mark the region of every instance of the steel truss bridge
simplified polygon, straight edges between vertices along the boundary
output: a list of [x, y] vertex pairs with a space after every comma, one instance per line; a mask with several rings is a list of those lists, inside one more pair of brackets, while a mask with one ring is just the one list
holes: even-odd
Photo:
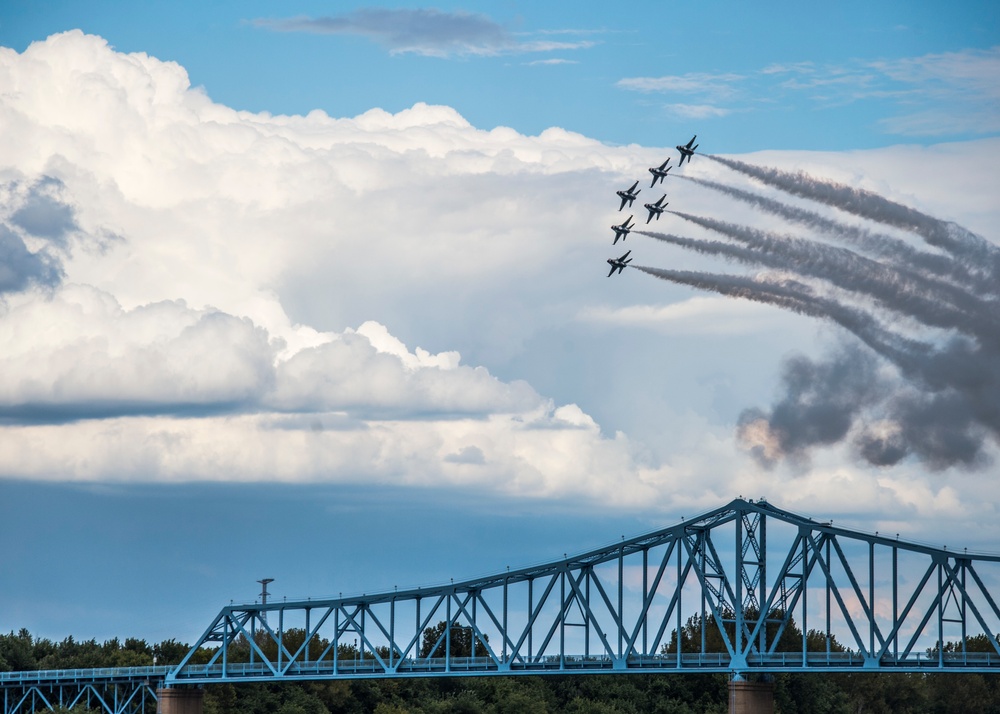
[[4, 714], [15, 714], [87, 702], [111, 714], [145, 711], [156, 689], [227, 683], [372, 678], [628, 672], [723, 672], [739, 679], [750, 673], [887, 671], [904, 672], [1000, 672], [1000, 613], [994, 593], [1000, 592], [1000, 555], [972, 553], [900, 540], [898, 534], [862, 533], [789, 513], [763, 501], [740, 500], [667, 528], [553, 562], [446, 585], [330, 599], [231, 605], [222, 609], [178, 666], [128, 669], [1, 673]]

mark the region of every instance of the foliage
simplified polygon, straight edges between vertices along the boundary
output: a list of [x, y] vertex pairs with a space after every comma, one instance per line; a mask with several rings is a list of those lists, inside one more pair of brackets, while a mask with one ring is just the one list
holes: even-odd
[[[728, 709], [728, 677], [722, 674], [590, 675], [345, 680], [292, 683], [221, 684], [205, 687], [204, 714], [555, 714], [721, 714]], [[968, 674], [901, 674], [860, 672], [845, 674], [780, 674], [773, 677], [776, 710], [784, 714], [958, 714], [962, 712], [1000, 713], [1000, 676]], [[0, 670], [144, 665], [177, 663], [188, 653], [189, 646], [171, 639], [151, 645], [140, 639], [76, 641], [72, 636], [59, 642], [34, 637], [24, 630], [0, 635]], [[675, 652], [679, 638], [683, 653], [701, 652], [703, 626], [707, 652], [725, 651], [721, 632], [733, 633], [725, 612], [720, 627], [711, 616], [689, 618], [679, 633], [673, 632], [662, 652]], [[779, 651], [799, 651], [803, 633], [790, 617], [778, 637], [778, 623], [769, 624], [765, 643]], [[424, 631], [419, 655], [440, 654], [446, 625], [440, 622]], [[473, 633], [467, 628], [452, 627], [451, 652], [454, 657], [472, 656]], [[820, 632], [805, 634], [809, 651], [846, 651], [840, 643]], [[280, 635], [285, 648], [295, 653], [305, 641], [305, 631], [289, 629]], [[229, 661], [247, 661], [252, 648], [244, 637], [230, 645]], [[256, 646], [268, 656], [277, 656], [277, 644], [269, 632], [255, 633]], [[373, 657], [372, 651], [351, 645], [339, 645], [338, 656], [344, 660]], [[989, 638], [983, 634], [966, 640], [967, 652], [994, 651]], [[310, 658], [318, 658], [330, 644], [318, 639], [309, 645]], [[962, 643], [948, 642], [940, 649], [947, 653], [962, 652]], [[192, 660], [206, 662], [213, 653], [202, 649]], [[486, 656], [484, 642], [476, 640], [476, 656]], [[72, 714], [90, 714], [78, 708]], [[778, 612], [771, 619], [782, 620]]]

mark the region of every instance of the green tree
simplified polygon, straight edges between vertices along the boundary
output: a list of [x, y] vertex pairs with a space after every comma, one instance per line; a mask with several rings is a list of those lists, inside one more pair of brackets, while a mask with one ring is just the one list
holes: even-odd
[[190, 649], [190, 646], [171, 638], [154, 645], [152, 649], [157, 665], [166, 665], [179, 664]]
[[[450, 628], [450, 654], [451, 658], [462, 657], [489, 657], [488, 650], [484, 643], [489, 641], [486, 635], [482, 639], [474, 635], [473, 628], [459, 625], [453, 623]], [[420, 658], [437, 657], [446, 657], [445, 633], [448, 628], [446, 621], [441, 621], [435, 625], [427, 628], [422, 632], [422, 641], [419, 654]]]
[[37, 662], [34, 653], [34, 640], [30, 633], [27, 629], [22, 628], [16, 635], [12, 630], [8, 635], [0, 635], [0, 668], [4, 671], [22, 671], [38, 669]]

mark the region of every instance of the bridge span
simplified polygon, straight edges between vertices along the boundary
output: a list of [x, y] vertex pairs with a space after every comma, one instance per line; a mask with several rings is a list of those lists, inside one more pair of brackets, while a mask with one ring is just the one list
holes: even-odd
[[908, 541], [895, 534], [858, 532], [784, 511], [763, 500], [739, 500], [664, 529], [547, 563], [444, 585], [328, 599], [235, 604], [223, 607], [180, 663], [172, 667], [73, 675], [62, 672], [0, 673], [5, 714], [23, 714], [87, 695], [110, 714], [144, 711], [157, 691], [163, 712], [196, 711], [197, 687], [217, 683], [444, 676], [723, 672], [732, 676], [732, 691], [758, 696], [747, 680], [780, 672], [1000, 672], [1000, 613], [994, 593], [1000, 591], [1000, 554], [976, 553]]

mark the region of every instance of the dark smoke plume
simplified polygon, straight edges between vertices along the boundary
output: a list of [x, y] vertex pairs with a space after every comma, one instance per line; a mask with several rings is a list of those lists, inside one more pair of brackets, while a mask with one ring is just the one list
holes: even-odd
[[[655, 277], [726, 295], [765, 303], [839, 324], [869, 349], [848, 342], [837, 353], [818, 360], [795, 356], [783, 366], [781, 394], [769, 410], [748, 409], [739, 417], [739, 438], [762, 463], [770, 465], [784, 459], [802, 462], [813, 448], [846, 442], [868, 463], [887, 467], [911, 456], [935, 471], [955, 466], [976, 468], [988, 463], [987, 443], [1000, 441], [1000, 248], [966, 229], [869, 192], [808, 176], [712, 156], [717, 161], [768, 185], [878, 223], [909, 231], [942, 252], [921, 251], [896, 238], [829, 218], [818, 213], [716, 182], [684, 177], [807, 229], [808, 237], [784, 235], [676, 211], [669, 213], [722, 235], [728, 240], [703, 240], [647, 231], [636, 232], [686, 249], [777, 272], [746, 276], [635, 267]], [[830, 245], [818, 237], [826, 237], [852, 247]]]

